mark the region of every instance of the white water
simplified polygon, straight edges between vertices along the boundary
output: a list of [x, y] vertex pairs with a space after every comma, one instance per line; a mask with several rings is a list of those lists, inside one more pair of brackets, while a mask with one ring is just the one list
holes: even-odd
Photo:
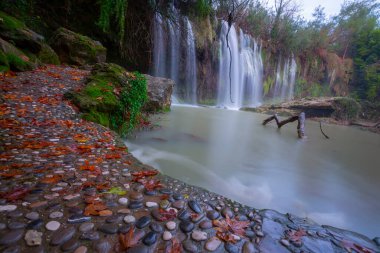
[[[250, 36], [243, 33], [241, 29], [239, 32], [239, 38], [235, 26], [232, 25], [228, 33], [228, 23], [222, 20], [222, 26], [219, 39], [220, 41], [220, 52], [218, 88], [217, 105], [220, 107], [225, 107], [231, 109], [238, 109], [244, 106], [256, 106], [261, 103], [262, 99], [263, 75], [263, 64], [261, 56], [261, 47]], [[228, 45], [227, 44], [227, 32], [228, 34]]]
[[187, 17], [181, 17], [176, 9], [173, 7], [173, 16], [170, 20], [161, 18], [163, 17], [159, 14], [155, 14], [154, 29], [154, 45], [153, 60], [154, 64], [153, 68], [153, 75], [173, 79], [175, 82], [174, 95], [177, 99], [189, 104], [196, 104], [197, 100], [196, 93], [197, 81], [195, 41], [192, 25]]
[[[284, 59], [283, 62], [281, 56], [277, 64], [276, 78], [274, 90], [274, 98], [276, 98], [282, 101], [286, 100], [290, 100], [293, 98], [294, 94], [294, 89], [296, 77], [297, 65], [293, 55], [291, 58]], [[281, 67], [282, 61], [283, 63], [283, 67]]]

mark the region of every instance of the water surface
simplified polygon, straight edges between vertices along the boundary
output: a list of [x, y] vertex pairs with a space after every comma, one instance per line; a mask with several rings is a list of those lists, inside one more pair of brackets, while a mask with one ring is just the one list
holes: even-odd
[[308, 217], [318, 222], [360, 232], [372, 238], [380, 235], [380, 135], [344, 126], [324, 125], [324, 132], [331, 137], [327, 141], [320, 132], [318, 122], [306, 122], [306, 140], [297, 139], [296, 123], [288, 124], [279, 131], [273, 123], [264, 127], [260, 123], [268, 116], [254, 113], [207, 108], [173, 106], [171, 112], [160, 116], [158, 122], [162, 127], [158, 130], [138, 134], [136, 139], [127, 140], [127, 144], [132, 154], [143, 162], [153, 166], [168, 175], [186, 182], [221, 194], [256, 208], [270, 208], [285, 213], [289, 212], [304, 217]]

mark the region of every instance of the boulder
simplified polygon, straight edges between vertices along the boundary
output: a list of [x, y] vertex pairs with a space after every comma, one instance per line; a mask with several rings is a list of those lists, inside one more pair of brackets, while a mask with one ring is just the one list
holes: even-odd
[[144, 106], [143, 110], [147, 112], [152, 112], [165, 111], [170, 109], [171, 101], [171, 97], [173, 90], [174, 85], [174, 81], [170, 79], [158, 77], [154, 77], [149, 75], [143, 75], [146, 77], [147, 81], [148, 100]]
[[29, 57], [28, 57], [21, 51], [15, 47], [15, 46], [0, 38], [0, 72], [11, 70], [16, 71], [25, 71], [33, 69], [35, 66], [32, 62], [31, 64]]
[[86, 66], [104, 62], [106, 61], [106, 48], [98, 41], [93, 40], [86, 36], [76, 33], [65, 28], [59, 28], [53, 35], [49, 41], [50, 45], [57, 53], [61, 62], [63, 63], [81, 66]]

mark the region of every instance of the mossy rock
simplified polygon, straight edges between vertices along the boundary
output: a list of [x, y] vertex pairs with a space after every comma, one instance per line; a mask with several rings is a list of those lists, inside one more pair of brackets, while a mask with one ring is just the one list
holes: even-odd
[[38, 58], [42, 63], [49, 64], [59, 65], [60, 63], [60, 61], [58, 56], [52, 48], [46, 44], [43, 44], [40, 51], [37, 56]]
[[0, 12], [0, 29], [13, 30], [21, 29], [26, 27], [24, 23], [21, 21], [11, 16], [10, 16], [5, 13], [1, 11]]
[[1, 72], [4, 72], [9, 70], [18, 71], [25, 71], [33, 69], [35, 65], [30, 59], [28, 56], [11, 44], [4, 40], [0, 39], [0, 60]]
[[51, 46], [57, 53], [61, 62], [68, 64], [82, 66], [92, 65], [98, 63], [105, 62], [106, 58], [106, 48], [102, 46], [100, 42], [93, 40], [86, 36], [76, 33], [65, 28], [59, 28], [52, 36], [49, 43]]
[[0, 73], [6, 72], [9, 71], [9, 63], [6, 56], [2, 50], [0, 48]]
[[347, 97], [336, 97], [338, 98], [334, 98], [333, 104], [334, 112], [333, 116], [337, 119], [342, 120], [355, 120], [358, 118], [361, 111], [361, 105], [354, 99]]
[[89, 82], [94, 81], [105, 82], [109, 82], [115, 85], [120, 87], [124, 87], [128, 85], [129, 75], [128, 77], [128, 72], [122, 67], [116, 64], [110, 63], [99, 63], [94, 66], [91, 71], [91, 76], [87, 77]]

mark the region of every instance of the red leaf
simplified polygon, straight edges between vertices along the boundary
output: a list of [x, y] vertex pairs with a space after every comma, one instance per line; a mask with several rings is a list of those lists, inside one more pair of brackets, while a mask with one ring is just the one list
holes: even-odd
[[134, 236], [134, 227], [131, 227], [128, 233], [124, 234], [120, 233], [119, 235], [120, 251], [125, 251], [135, 246], [139, 243], [139, 238], [135, 237]]

